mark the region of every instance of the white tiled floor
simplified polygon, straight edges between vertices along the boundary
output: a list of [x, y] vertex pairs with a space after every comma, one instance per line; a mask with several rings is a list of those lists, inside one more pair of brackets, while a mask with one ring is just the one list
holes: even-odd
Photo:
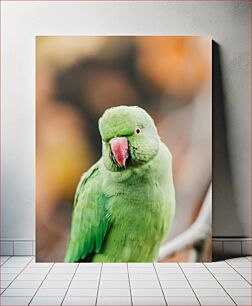
[[79, 264], [45, 263], [35, 263], [34, 257], [22, 256], [18, 257], [1, 257], [1, 290], [0, 305], [111, 305], [251, 305], [251, 257], [244, 257], [218, 262], [202, 264], [183, 263], [179, 264], [175, 263], [137, 264], [133, 263], [125, 264], [97, 264], [83, 263]]

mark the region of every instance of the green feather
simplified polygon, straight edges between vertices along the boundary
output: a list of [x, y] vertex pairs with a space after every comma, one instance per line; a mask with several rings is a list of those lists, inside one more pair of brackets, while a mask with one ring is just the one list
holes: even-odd
[[83, 259], [94, 250], [94, 245], [96, 245], [95, 251], [99, 253], [101, 246], [100, 232], [107, 229], [109, 222], [108, 218], [106, 216], [106, 205], [107, 199], [100, 190], [96, 182], [99, 182], [100, 175], [99, 170], [99, 162], [91, 168], [88, 172], [83, 175], [77, 189], [74, 202], [74, 209], [72, 217], [72, 222], [71, 233], [65, 258], [65, 262], [74, 262]]

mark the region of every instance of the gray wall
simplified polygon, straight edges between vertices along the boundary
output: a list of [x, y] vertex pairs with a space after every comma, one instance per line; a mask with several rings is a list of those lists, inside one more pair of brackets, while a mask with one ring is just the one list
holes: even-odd
[[242, 2], [174, 2], [132, 2], [128, 3], [80, 2], [13, 2], [2, 2], [2, 148], [2, 184], [1, 233], [3, 239], [35, 239], [35, 35], [178, 35], [211, 35], [216, 44], [214, 63], [215, 69], [214, 100], [216, 120], [214, 120], [214, 137], [216, 141], [214, 148], [214, 207], [213, 220], [215, 236], [250, 236], [250, 85], [250, 4]]

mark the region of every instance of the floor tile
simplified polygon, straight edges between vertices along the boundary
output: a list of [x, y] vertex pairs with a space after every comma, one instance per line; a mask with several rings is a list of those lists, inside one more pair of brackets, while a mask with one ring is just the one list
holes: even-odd
[[236, 304], [232, 301], [230, 297], [226, 296], [227, 297], [198, 297], [202, 306], [205, 305], [210, 305], [208, 306], [217, 305], [234, 305]]
[[78, 297], [70, 297], [66, 296], [62, 304], [63, 305], [69, 305], [80, 306], [89, 305], [87, 306], [95, 305], [96, 301], [96, 297], [84, 297], [86, 296]]
[[106, 263], [96, 262], [81, 262], [80, 261], [79, 266], [101, 266], [105, 264]]
[[28, 264], [25, 262], [21, 262], [23, 261], [19, 262], [20, 261], [15, 262], [11, 262], [7, 261], [7, 262], [3, 264], [1, 268], [2, 270], [2, 267], [9, 268], [23, 268]]
[[87, 268], [88, 269], [77, 269], [75, 273], [76, 274], [89, 274], [100, 275], [101, 271], [99, 270], [95, 270]]
[[221, 288], [194, 288], [194, 290], [195, 294], [199, 297], [200, 296], [204, 296], [208, 297], [209, 296], [218, 297], [223, 296], [227, 296], [227, 293]]
[[249, 274], [243, 274], [242, 277], [247, 280], [251, 285], [252, 283], [252, 277], [251, 273], [247, 273]]
[[38, 268], [28, 267], [24, 269], [22, 273], [29, 274], [41, 274], [46, 275], [50, 269], [51, 268]]
[[50, 273], [65, 274], [70, 274], [68, 273], [72, 274], [75, 273], [75, 272], [77, 268], [77, 266], [64, 267], [58, 266], [54, 267], [56, 266], [53, 266], [50, 271]]
[[133, 268], [129, 268], [129, 274], [134, 273], [149, 274], [156, 274], [156, 272], [154, 268], [154, 267], [143, 268], [131, 267]]
[[60, 263], [56, 263], [54, 264], [54, 268], [61, 268], [63, 269], [68, 268], [66, 269], [71, 268], [77, 268], [79, 265], [79, 263], [66, 263], [62, 262]]
[[[99, 289], [100, 288], [109, 288], [107, 289], [112, 288], [129, 288], [129, 281], [108, 281], [104, 280], [106, 281], [100, 281]], [[132, 282], [131, 285], [132, 287]], [[98, 285], [98, 282], [97, 283]]]
[[55, 264], [51, 263], [38, 263], [32, 262], [28, 264], [27, 267], [36, 268], [50, 268]]
[[[88, 288], [86, 289], [94, 288], [98, 288], [98, 280], [96, 281], [89, 281], [73, 280], [70, 285], [70, 288], [77, 288], [75, 289], [82, 288]], [[114, 282], [117, 283], [119, 282]]]
[[244, 280], [245, 281], [241, 281], [243, 280], [239, 281], [232, 280], [228, 281], [221, 280], [219, 281], [221, 285], [225, 288], [251, 288], [251, 285], [247, 282]]
[[221, 288], [220, 284], [218, 282], [214, 280], [208, 281], [194, 280], [190, 280], [190, 283], [193, 288]]
[[157, 273], [158, 275], [163, 274], [167, 274], [165, 273], [170, 274], [170, 273], [173, 274], [177, 274], [175, 273], [183, 274], [182, 270], [180, 268], [174, 267], [170, 267], [172, 268], [167, 268], [157, 269]]
[[131, 271], [140, 269], [141, 270], [145, 271], [149, 270], [152, 271], [150, 272], [155, 271], [154, 265], [153, 264], [147, 265], [143, 264], [145, 265], [140, 264], [142, 265], [128, 265], [128, 270]]
[[[204, 264], [203, 263], [199, 263], [191, 262], [193, 263], [189, 262], [184, 262], [186, 263], [179, 263], [179, 266], [183, 268], [184, 267], [190, 267], [194, 268], [198, 267], [197, 268], [201, 267], [204, 268]], [[211, 262], [210, 264], [212, 264]]]
[[99, 288], [99, 290], [98, 294], [100, 297], [105, 296], [105, 297], [112, 296], [118, 296], [123, 297], [130, 296], [130, 292], [129, 288]]
[[29, 274], [23, 273], [19, 275], [16, 280], [42, 280], [46, 277], [45, 276], [44, 274]]
[[170, 273], [174, 274], [175, 273], [183, 273], [181, 269], [179, 268], [181, 267], [166, 267], [162, 268], [156, 268], [158, 274]]
[[101, 276], [101, 280], [119, 280], [117, 281], [124, 280], [128, 280], [128, 274], [124, 273], [125, 274], [102, 274]]
[[118, 305], [116, 306], [122, 305], [126, 306], [128, 305], [132, 305], [131, 302], [131, 298], [129, 297], [98, 297], [97, 304], [98, 305]]
[[233, 299], [237, 304], [238, 305], [242, 305], [251, 306], [252, 304], [252, 298], [250, 297], [233, 297]]
[[209, 271], [210, 269], [211, 273], [216, 274], [230, 274], [235, 273], [235, 270], [233, 268], [229, 267], [209, 267]]
[[27, 288], [27, 289], [31, 288], [29, 289], [37, 288], [39, 287], [42, 281], [33, 281], [35, 280], [29, 281], [20, 281], [16, 280], [14, 281], [13, 281], [11, 285], [8, 287], [11, 289], [23, 289]]
[[110, 264], [112, 263], [102, 263], [104, 264], [100, 263], [85, 262], [83, 263], [79, 263], [78, 266], [83, 266], [98, 267], [103, 267], [101, 266], [107, 264], [105, 265]]
[[129, 277], [131, 281], [134, 280], [158, 280], [157, 275], [153, 273], [154, 274], [145, 274], [131, 273], [133, 274], [129, 274]]
[[132, 280], [134, 281], [130, 281], [130, 284], [131, 288], [148, 288], [152, 289], [150, 288], [156, 289], [160, 288], [160, 284], [159, 284], [158, 280], [150, 281], [138, 281]]
[[165, 274], [158, 274], [159, 280], [175, 280], [173, 281], [182, 280], [186, 280], [186, 279], [183, 273], [179, 274], [181, 273], [170, 274], [169, 273]]
[[96, 267], [88, 266], [79, 266], [76, 271], [77, 275], [79, 273], [96, 274], [100, 274], [101, 268], [100, 266], [94, 266]]
[[187, 296], [195, 296], [192, 290], [190, 289], [178, 288], [180, 289], [176, 288], [171, 288], [173, 289], [163, 289], [164, 295], [167, 296], [176, 296], [174, 297], [182, 296], [186, 297]]
[[14, 306], [19, 305], [23, 305], [21, 306], [29, 305], [29, 303], [32, 298], [33, 297], [15, 297], [11, 296], [13, 297], [1, 297], [1, 304], [2, 306], [5, 305], [9, 305], [11, 306], [16, 305]]
[[36, 296], [39, 296], [52, 297], [55, 296], [64, 296], [67, 290], [66, 288], [41, 288], [37, 291]]
[[167, 296], [166, 299], [168, 305], [191, 305], [189, 306], [196, 305], [200, 305], [197, 298], [192, 296], [186, 297], [173, 297]]
[[227, 288], [226, 290], [230, 296], [251, 296], [252, 290], [251, 292], [251, 288]]
[[97, 296], [97, 294], [98, 288], [84, 288], [86, 289], [81, 288], [77, 289], [73, 288], [69, 288], [67, 292], [67, 296]]
[[230, 273], [226, 274], [215, 274], [216, 279], [219, 280], [236, 280], [241, 281], [239, 280], [244, 280], [239, 274], [235, 273]]
[[156, 268], [160, 268], [164, 267], [162, 268], [167, 267], [179, 267], [178, 263], [164, 262], [166, 263], [160, 262], [162, 263], [157, 262], [159, 263], [154, 263], [154, 265]]
[[241, 262], [237, 262], [233, 261], [235, 262], [229, 262], [229, 265], [236, 269], [237, 268], [249, 268], [251, 271], [252, 263], [248, 261]]
[[66, 280], [71, 280], [73, 276], [71, 275], [73, 274], [56, 274], [58, 273], [53, 274], [49, 273], [46, 277], [46, 280], [52, 280], [57, 281], [64, 280], [68, 281]]
[[8, 256], [0, 256], [0, 263], [2, 264], [7, 261], [10, 257]]
[[70, 283], [70, 280], [60, 281], [55, 281], [47, 280], [43, 282], [41, 286], [42, 289], [46, 289], [49, 288], [53, 289], [68, 288]]
[[40, 305], [38, 306], [47, 305], [52, 305], [56, 306], [57, 305], [61, 305], [61, 304], [63, 300], [63, 296], [51, 297], [49, 297], [35, 296], [32, 300], [30, 304], [31, 305]]
[[229, 264], [223, 261], [220, 261], [218, 262], [205, 263], [203, 264], [207, 267], [225, 267], [223, 268], [227, 267], [231, 267], [228, 265]]
[[0, 284], [1, 288], [6, 288], [10, 285], [12, 281], [10, 280], [2, 280], [1, 278]]
[[96, 281], [94, 280], [98, 281], [100, 277], [100, 275], [98, 274], [75, 274], [73, 279], [76, 280], [89, 280]]
[[14, 280], [15, 277], [17, 277], [17, 274], [1, 274], [1, 280]]
[[242, 274], [247, 273], [251, 273], [251, 268], [249, 267], [234, 267], [234, 268], [238, 273]]
[[203, 274], [201, 273], [205, 274], [210, 272], [204, 267], [194, 267], [196, 268], [190, 267], [182, 267], [183, 270], [185, 274]]
[[130, 269], [131, 267], [135, 267], [140, 268], [138, 267], [144, 268], [153, 267], [153, 263], [128, 263], [128, 268]]
[[209, 273], [208, 273], [192, 274], [194, 273], [190, 274], [187, 274], [186, 276], [189, 281], [194, 280], [215, 280], [215, 278]]
[[177, 281], [171, 280], [162, 280], [161, 283], [162, 288], [190, 288], [190, 285], [189, 285], [188, 281], [184, 280], [179, 281], [175, 280]]
[[127, 266], [117, 267], [108, 267], [110, 266], [104, 267], [103, 265], [102, 272], [102, 273], [106, 274], [107, 273], [128, 273], [127, 268]]
[[18, 296], [33, 296], [35, 293], [37, 289], [35, 288], [18, 289], [13, 289], [7, 288], [4, 292], [2, 296], [7, 296], [11, 297]]
[[103, 267], [117, 268], [122, 267], [126, 267], [129, 265], [126, 263], [103, 263], [102, 266]]
[[132, 296], [153, 296], [151, 297], [159, 296], [163, 296], [162, 290], [160, 288], [158, 289], [153, 289], [143, 288], [145, 289], [141, 288], [142, 289], [136, 288], [131, 288], [131, 292]]
[[[129, 273], [142, 273], [146, 274], [151, 273], [156, 273], [156, 270], [154, 266], [153, 265], [151, 266], [142, 267], [140, 266], [129, 266], [128, 269]], [[176, 267], [172, 267], [175, 269], [176, 269]], [[172, 268], [171, 266], [170, 270]]]
[[9, 260], [14, 262], [15, 261], [20, 261], [27, 262], [27, 263], [33, 259], [35, 257], [31, 256], [14, 256], [9, 259]]
[[1, 267], [1, 274], [17, 274], [21, 272], [23, 268], [19, 267], [14, 267], [16, 268], [12, 267], [14, 268], [8, 267], [3, 267], [5, 266]]
[[164, 298], [160, 296], [156, 297], [151, 297], [147, 296], [143, 297], [134, 296], [132, 297], [133, 303], [133, 305], [137, 305], [141, 306], [146, 305], [153, 305], [153, 306], [157, 305], [159, 306], [166, 305], [165, 299]]

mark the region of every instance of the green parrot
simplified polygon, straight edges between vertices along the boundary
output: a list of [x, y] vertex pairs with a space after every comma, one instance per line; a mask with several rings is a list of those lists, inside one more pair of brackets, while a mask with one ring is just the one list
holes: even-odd
[[70, 237], [65, 257], [65, 262], [79, 262], [83, 261], [98, 262], [152, 262], [156, 260], [161, 243], [166, 238], [174, 216], [175, 208], [175, 194], [172, 173], [172, 156], [165, 144], [161, 141], [153, 120], [144, 109], [136, 106], [118, 106], [106, 110], [99, 120], [99, 129], [103, 144], [102, 156], [99, 161], [90, 168], [81, 178], [75, 195]]

